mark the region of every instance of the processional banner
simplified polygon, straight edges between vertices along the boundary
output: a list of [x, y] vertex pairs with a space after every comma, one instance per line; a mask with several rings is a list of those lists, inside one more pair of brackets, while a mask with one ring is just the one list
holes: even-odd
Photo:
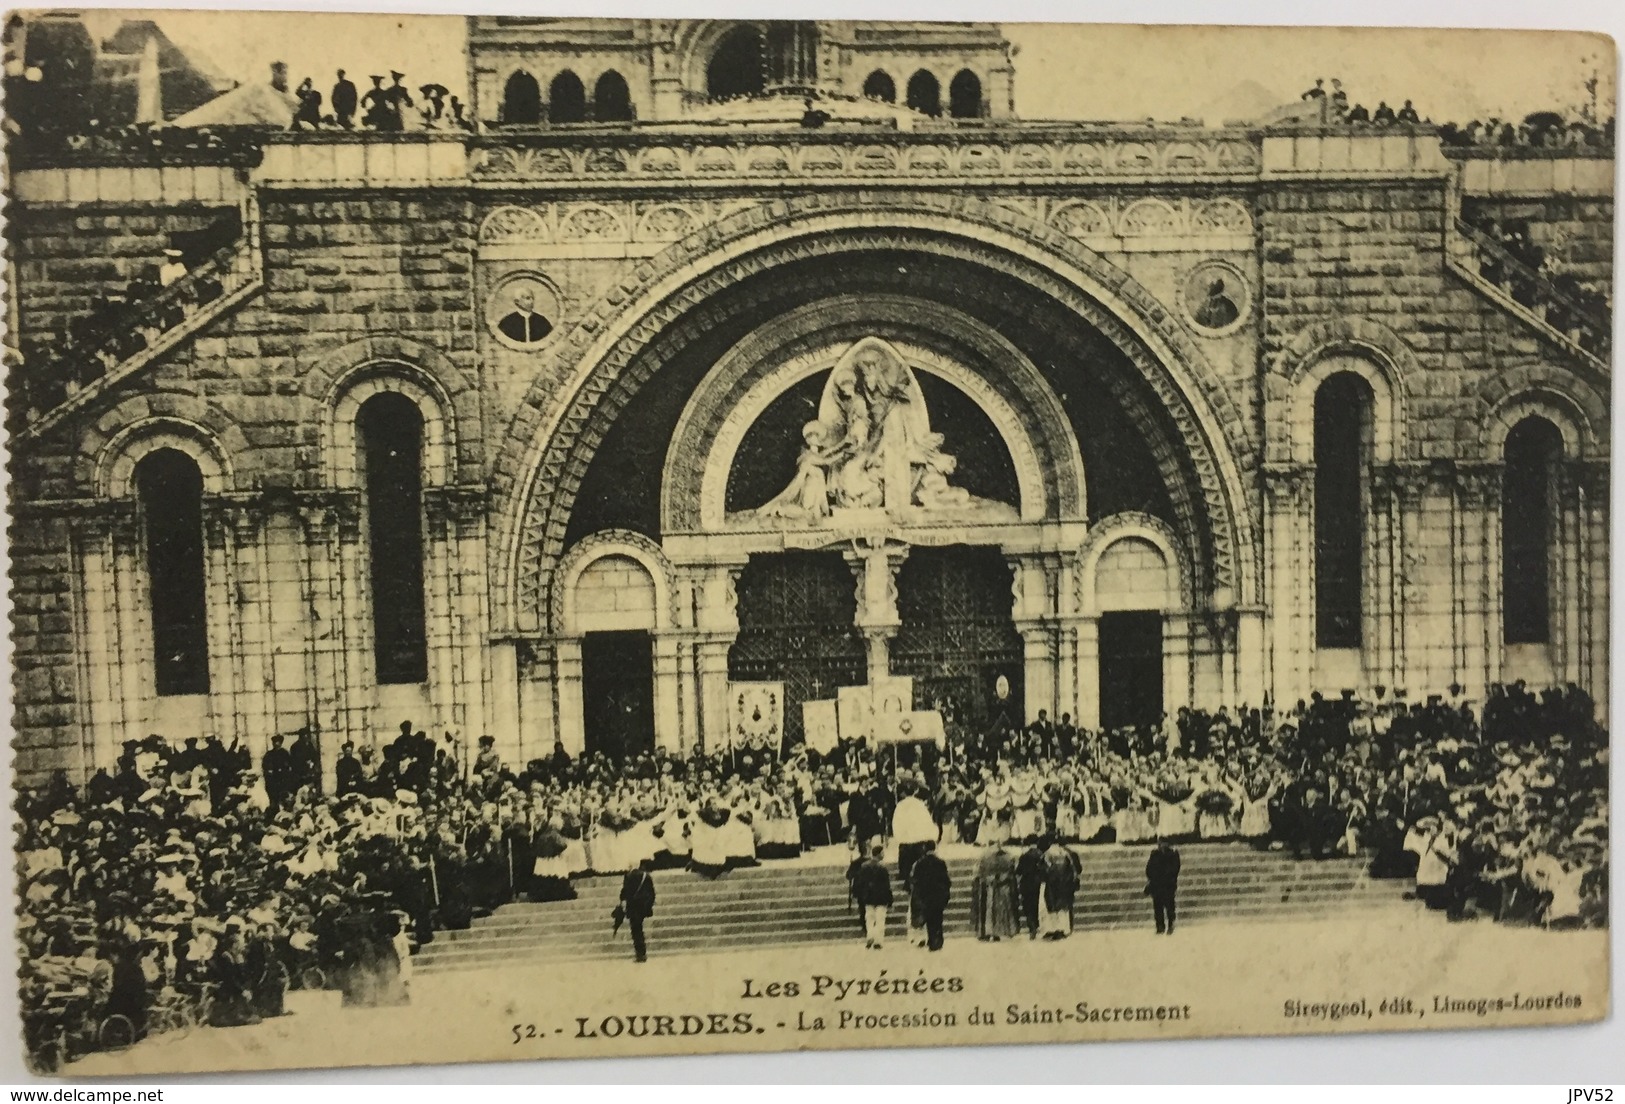
[[729, 682], [729, 722], [730, 744], [735, 747], [752, 747], [777, 753], [781, 747], [783, 732], [783, 683], [779, 681]]

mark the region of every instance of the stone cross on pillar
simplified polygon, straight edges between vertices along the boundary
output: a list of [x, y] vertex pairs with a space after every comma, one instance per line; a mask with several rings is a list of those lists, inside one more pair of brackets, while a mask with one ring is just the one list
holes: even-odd
[[902, 625], [897, 605], [896, 572], [908, 555], [910, 546], [879, 541], [854, 541], [852, 547], [842, 552], [857, 581], [857, 604], [855, 624], [865, 639], [867, 654], [867, 682], [872, 686], [889, 677], [889, 642]]

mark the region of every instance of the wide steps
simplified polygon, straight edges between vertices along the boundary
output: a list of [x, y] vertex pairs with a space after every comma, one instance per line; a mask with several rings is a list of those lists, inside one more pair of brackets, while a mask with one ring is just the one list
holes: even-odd
[[[834, 853], [825, 861], [768, 862], [708, 880], [686, 871], [655, 872], [657, 911], [647, 926], [654, 956], [846, 940], [861, 937], [861, 921], [848, 899], [844, 862]], [[1363, 858], [1294, 861], [1287, 855], [1232, 844], [1193, 844], [1184, 848], [1179, 902], [1182, 924], [1209, 921], [1256, 922], [1405, 907], [1402, 884], [1369, 879]], [[571, 901], [508, 904], [461, 931], [442, 931], [415, 956], [414, 965], [422, 971], [508, 966], [514, 963], [622, 958], [631, 954], [628, 932], [612, 935], [610, 913], [619, 896], [620, 876], [592, 876], [576, 881], [577, 898]], [[1084, 871], [1073, 919], [1078, 930], [1107, 930], [1148, 925], [1151, 906], [1142, 893], [1147, 846], [1080, 848]], [[946, 921], [951, 937], [971, 931], [971, 889], [977, 859], [964, 855], [947, 858], [953, 889]], [[894, 881], [895, 900], [887, 930], [896, 940], [906, 936], [907, 895]]]

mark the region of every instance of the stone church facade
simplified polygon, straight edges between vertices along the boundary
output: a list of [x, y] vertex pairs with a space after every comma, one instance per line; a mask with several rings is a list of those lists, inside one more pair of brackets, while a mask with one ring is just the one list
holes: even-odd
[[1497, 680], [1576, 681], [1607, 702], [1609, 400], [1607, 322], [1556, 306], [1544, 274], [1520, 274], [1464, 221], [1486, 213], [1526, 219], [1570, 272], [1611, 296], [1612, 161], [1573, 150], [1507, 159], [1446, 152], [1432, 128], [1267, 128], [1017, 121], [1010, 54], [995, 25], [474, 19], [468, 69], [479, 131], [268, 133], [254, 157], [34, 165], [17, 171], [9, 220], [13, 331], [46, 347], [180, 233], [227, 225], [229, 245], [128, 316], [144, 340], [105, 351], [94, 370], [14, 415], [10, 495], [17, 748], [21, 778], [110, 767], [126, 738], [215, 734], [262, 750], [270, 734], [314, 726], [330, 766], [342, 739], [373, 743], [407, 720], [470, 738], [489, 732], [510, 764], [553, 749], [726, 746], [735, 683], [779, 683], [789, 736], [801, 734], [800, 706], [851, 685], [910, 675], [918, 708], [944, 708], [969, 725], [1068, 713], [1086, 726], [1150, 721], [1183, 705], [1287, 704], [1316, 690], [1481, 696]]

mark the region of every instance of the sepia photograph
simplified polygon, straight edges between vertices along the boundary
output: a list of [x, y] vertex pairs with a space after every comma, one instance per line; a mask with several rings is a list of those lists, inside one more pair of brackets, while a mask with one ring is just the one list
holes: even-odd
[[5, 444], [17, 974], [26, 1069], [56, 1078], [721, 1053], [1552, 1027], [1609, 1017], [1610, 464], [1617, 54], [1606, 34], [1530, 31], [85, 9], [10, 12], [4, 22]]

